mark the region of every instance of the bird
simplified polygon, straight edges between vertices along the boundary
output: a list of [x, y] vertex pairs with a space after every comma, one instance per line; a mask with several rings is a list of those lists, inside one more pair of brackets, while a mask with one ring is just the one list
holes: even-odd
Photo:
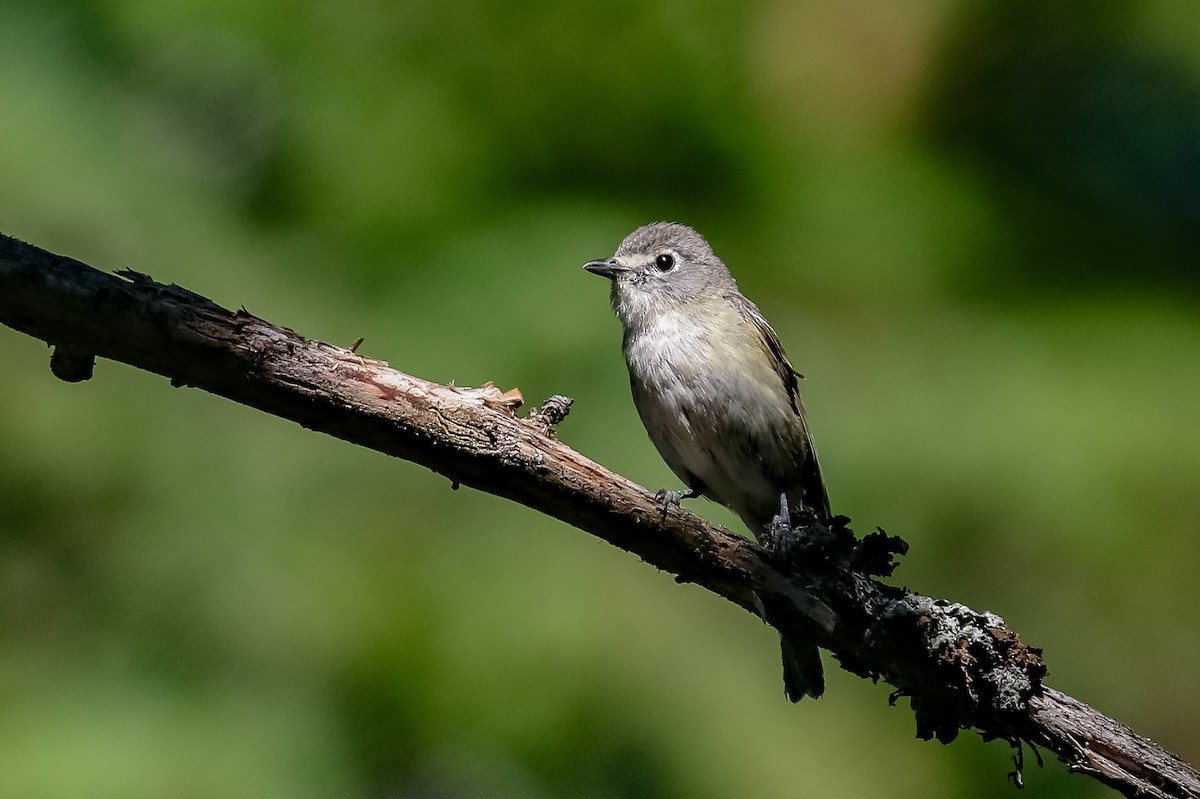
[[[685, 491], [659, 491], [659, 498], [669, 503], [702, 495], [733, 510], [759, 541], [770, 544], [770, 525], [782, 506], [810, 512], [822, 521], [832, 518], [829, 500], [799, 390], [800, 374], [791, 366], [777, 335], [755, 304], [741, 294], [731, 273], [700, 232], [676, 222], [657, 222], [640, 227], [625, 237], [612, 257], [588, 261], [583, 269], [611, 280], [611, 305], [623, 328], [622, 348], [628, 370], [634, 404], [652, 443], [673, 473], [684, 483]], [[793, 702], [823, 694], [824, 681], [819, 652], [811, 642], [782, 637], [785, 693]]]

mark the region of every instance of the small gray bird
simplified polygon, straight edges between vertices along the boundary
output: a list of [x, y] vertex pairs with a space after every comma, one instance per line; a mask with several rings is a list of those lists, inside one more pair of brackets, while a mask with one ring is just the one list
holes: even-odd
[[[806, 508], [823, 520], [831, 518], [829, 503], [798, 389], [798, 373], [792, 368], [775, 333], [756, 306], [739, 292], [734, 278], [703, 237], [693, 229], [677, 223], [657, 222], [637, 229], [622, 241], [613, 257], [584, 264], [585, 270], [610, 279], [612, 307], [624, 327], [623, 349], [630, 376], [633, 399], [650, 438], [671, 470], [685, 483], [686, 492], [663, 492], [668, 501], [703, 495], [734, 510], [760, 541], [764, 539], [768, 525], [779, 512], [782, 494], [792, 509]], [[824, 685], [819, 653], [813, 644], [782, 639], [785, 690], [791, 701], [822, 694]]]

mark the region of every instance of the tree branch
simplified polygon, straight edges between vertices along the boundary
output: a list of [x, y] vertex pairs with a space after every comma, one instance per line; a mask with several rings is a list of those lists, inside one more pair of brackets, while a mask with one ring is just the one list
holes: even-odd
[[886, 681], [911, 700], [920, 736], [947, 742], [970, 727], [1019, 747], [1022, 741], [1048, 748], [1076, 771], [1094, 777], [1128, 796], [1200, 797], [1200, 775], [1181, 760], [1082, 703], [1043, 685], [1040, 651], [1027, 646], [997, 616], [887, 586], [874, 577], [889, 575], [903, 543], [878, 532], [858, 541], [841, 518], [829, 528], [813, 524], [781, 555], [677, 508], [664, 509], [648, 491], [580, 455], [554, 438], [552, 424], [564, 415], [569, 401], [551, 402], [544, 412], [518, 419], [519, 392], [445, 386], [410, 376], [342, 348], [308, 339], [242, 311], [233, 312], [178, 286], [160, 284], [137, 272], [107, 273], [0, 235], [0, 322], [55, 346], [51, 369], [64, 380], [88, 379], [97, 355], [169, 377], [172, 385], [197, 387], [355, 444], [419, 463], [457, 482], [516, 501], [593, 534], [686, 581], [693, 582], [763, 618], [786, 635], [801, 635], [830, 650], [847, 671]]

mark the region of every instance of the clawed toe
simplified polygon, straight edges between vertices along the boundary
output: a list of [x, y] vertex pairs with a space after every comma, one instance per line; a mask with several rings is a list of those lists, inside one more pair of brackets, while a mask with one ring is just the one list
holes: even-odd
[[665, 488], [660, 488], [655, 495], [656, 502], [660, 505], [662, 513], [662, 518], [665, 519], [671, 507], [680, 507], [681, 501], [684, 497], [684, 492], [669, 490]]

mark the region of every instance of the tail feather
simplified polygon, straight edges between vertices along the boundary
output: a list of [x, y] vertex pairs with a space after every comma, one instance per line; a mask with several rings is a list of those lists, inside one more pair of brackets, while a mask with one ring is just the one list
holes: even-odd
[[818, 698], [824, 693], [824, 684], [823, 669], [818, 648], [813, 644], [805, 641], [797, 642], [781, 636], [781, 648], [785, 694], [790, 701], [798, 702], [805, 696]]

